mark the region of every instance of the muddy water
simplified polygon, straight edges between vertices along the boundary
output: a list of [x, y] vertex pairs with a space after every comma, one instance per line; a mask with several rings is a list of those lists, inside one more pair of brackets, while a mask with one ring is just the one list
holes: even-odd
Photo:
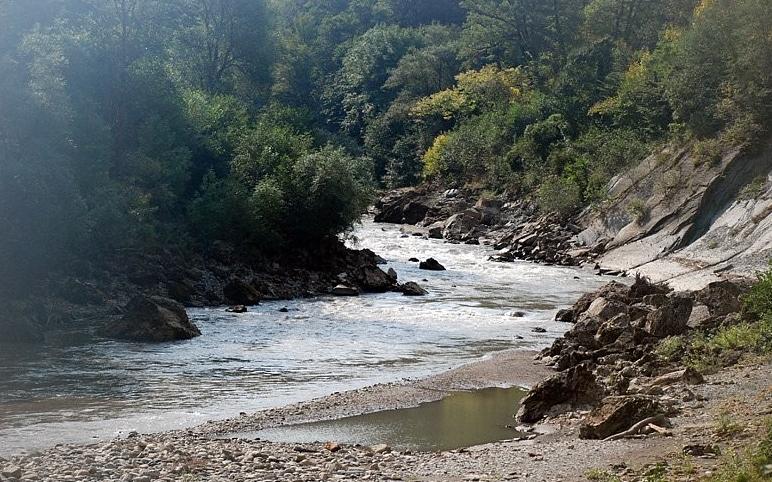
[[[393, 267], [403, 281], [416, 281], [429, 291], [429, 296], [412, 298], [390, 293], [348, 298], [323, 297], [318, 299], [266, 303], [242, 315], [230, 314], [219, 308], [189, 310], [203, 335], [192, 340], [163, 344], [136, 344], [67, 336], [35, 348], [0, 347], [0, 452], [9, 454], [64, 442], [83, 442], [112, 437], [133, 430], [148, 432], [191, 426], [209, 420], [285, 404], [375, 383], [436, 373], [501, 349], [522, 347], [528, 349], [544, 347], [565, 330], [567, 325], [551, 321], [557, 308], [569, 305], [580, 295], [606, 281], [580, 269], [541, 266], [524, 262], [499, 264], [486, 261], [490, 249], [482, 246], [457, 245], [401, 235], [398, 226], [378, 225], [366, 221], [357, 229], [355, 246], [371, 248], [389, 261], [383, 268]], [[441, 272], [420, 271], [408, 258], [436, 258], [449, 269]], [[532, 331], [536, 326], [547, 330], [541, 334]]]
[[513, 416], [520, 401], [526, 392], [519, 388], [489, 388], [475, 391], [453, 393], [439, 401], [424, 403], [417, 407], [384, 411], [342, 419], [267, 429], [252, 433], [238, 434], [239, 437], [258, 438], [275, 442], [302, 443], [333, 441], [349, 444], [373, 445], [382, 443], [401, 450], [426, 451], [438, 451], [451, 450], [496, 441], [511, 439], [522, 434], [514, 430], [515, 421]]

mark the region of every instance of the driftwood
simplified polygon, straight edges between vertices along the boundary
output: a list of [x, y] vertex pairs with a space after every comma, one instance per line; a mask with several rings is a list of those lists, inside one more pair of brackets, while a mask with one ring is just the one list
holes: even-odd
[[630, 428], [624, 431], [608, 437], [603, 440], [606, 441], [611, 441], [616, 440], [633, 435], [640, 431], [643, 428], [651, 424], [658, 424], [667, 425], [668, 423], [666, 418], [662, 415], [656, 415], [658, 416], [649, 417], [640, 421], [635, 424]]

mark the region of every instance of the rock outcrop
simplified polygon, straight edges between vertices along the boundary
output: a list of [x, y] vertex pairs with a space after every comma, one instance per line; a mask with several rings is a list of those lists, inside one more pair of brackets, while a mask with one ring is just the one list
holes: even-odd
[[[732, 309], [748, 288], [747, 284], [724, 282], [714, 284], [695, 292], [675, 292], [665, 285], [652, 283], [643, 277], [637, 277], [631, 285], [613, 282], [592, 293], [584, 295], [569, 309], [560, 310], [556, 318], [575, 323], [566, 334], [540, 353], [539, 358], [560, 372], [535, 386], [523, 400], [518, 416], [520, 422], [531, 423], [586, 405], [595, 407], [580, 426], [581, 437], [603, 439], [627, 430], [637, 430], [635, 424], [649, 418], [667, 414], [670, 409], [655, 396], [678, 385], [703, 383], [703, 376], [691, 368], [673, 365], [654, 354], [661, 339], [677, 335], [690, 336], [692, 310], [705, 311], [716, 324], [731, 323], [737, 315]], [[653, 423], [649, 430], [665, 430]]]
[[740, 149], [726, 150], [718, 163], [702, 163], [691, 154], [689, 146], [679, 149], [667, 148], [647, 158], [638, 165], [614, 178], [609, 185], [609, 195], [601, 210], [587, 211], [577, 221], [585, 228], [576, 238], [576, 242], [588, 249], [602, 247], [603, 255], [597, 259], [601, 266], [614, 270], [633, 270], [656, 281], [666, 281], [677, 289], [699, 289], [711, 282], [734, 277], [747, 277], [764, 268], [772, 253], [772, 138], [766, 145], [756, 152], [744, 152]]

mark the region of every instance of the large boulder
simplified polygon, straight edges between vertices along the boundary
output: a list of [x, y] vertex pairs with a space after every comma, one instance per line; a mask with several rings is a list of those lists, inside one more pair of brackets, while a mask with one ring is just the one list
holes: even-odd
[[424, 195], [415, 188], [407, 188], [393, 191], [376, 202], [376, 207], [378, 211], [374, 218], [375, 222], [382, 222], [400, 224], [416, 224], [424, 219], [430, 208], [428, 201]]
[[710, 315], [715, 316], [723, 316], [740, 311], [741, 307], [740, 296], [744, 294], [746, 290], [744, 287], [730, 281], [725, 280], [711, 283], [701, 290], [695, 293], [695, 297], [696, 301], [708, 307]]
[[581, 315], [579, 319], [567, 333], [564, 338], [575, 341], [580, 344], [586, 346], [595, 346], [595, 336], [603, 321], [596, 317], [590, 316], [585, 313]]
[[419, 263], [419, 269], [425, 270], [436, 271], [443, 271], [447, 269], [442, 265], [434, 258], [428, 258], [428, 259]]
[[664, 386], [676, 383], [699, 384], [704, 383], [704, 376], [692, 368], [687, 367], [682, 369], [661, 375], [650, 382], [649, 386]]
[[191, 301], [196, 291], [193, 283], [185, 279], [180, 280], [175, 280], [169, 281], [166, 285], [168, 296], [178, 302], [186, 304]]
[[163, 342], [188, 339], [201, 335], [199, 329], [190, 321], [183, 305], [173, 300], [161, 297], [140, 295], [132, 299], [125, 307], [123, 316], [117, 322], [106, 327], [103, 334], [111, 338], [141, 342]]
[[661, 306], [647, 315], [645, 325], [645, 330], [652, 335], [656, 337], [662, 338], [669, 336], [681, 335], [686, 331], [691, 313], [693, 302], [690, 298], [679, 296], [671, 296], [666, 303]]
[[443, 221], [438, 221], [433, 223], [427, 227], [427, 233], [429, 238], [434, 239], [442, 239], [446, 223]]
[[555, 375], [541, 382], [531, 389], [521, 403], [516, 419], [523, 423], [535, 423], [542, 419], [554, 406], [567, 403], [574, 404], [582, 404], [596, 402], [601, 394], [601, 390], [592, 372], [586, 364], [580, 364]]
[[356, 279], [360, 287], [367, 292], [385, 292], [390, 290], [395, 284], [395, 279], [381, 269], [376, 266], [365, 266], [357, 270]]
[[406, 224], [416, 224], [423, 220], [430, 208], [423, 201], [415, 200], [407, 203], [402, 210], [403, 217], [402, 218], [402, 222]]
[[398, 291], [402, 292], [406, 296], [422, 296], [428, 294], [428, 292], [415, 282], [410, 281], [400, 285], [399, 284]]
[[656, 400], [650, 397], [638, 395], [633, 396], [618, 396], [608, 397], [603, 400], [601, 405], [591, 411], [580, 426], [580, 438], [587, 439], [604, 439], [612, 435], [625, 431], [641, 420], [664, 413], [662, 408]]
[[619, 338], [621, 334], [632, 329], [629, 315], [625, 313], [621, 313], [602, 324], [599, 328], [595, 336], [595, 339], [598, 344], [602, 346], [612, 344]]
[[258, 304], [261, 297], [258, 291], [252, 286], [240, 279], [234, 278], [223, 287], [223, 293], [228, 303], [234, 305], [246, 305], [248, 306]]
[[620, 314], [627, 313], [628, 308], [624, 303], [617, 301], [608, 299], [604, 297], [599, 297], [592, 302], [585, 313], [586, 315], [598, 318], [603, 321], [608, 320]]
[[466, 240], [471, 234], [482, 222], [482, 214], [479, 210], [473, 209], [468, 209], [460, 213], [451, 216], [446, 223], [443, 233], [443, 238], [450, 240]]
[[501, 209], [504, 203], [500, 199], [483, 197], [478, 200], [474, 207], [477, 210], [481, 213], [481, 223], [487, 226], [491, 226], [497, 223], [500, 216]]

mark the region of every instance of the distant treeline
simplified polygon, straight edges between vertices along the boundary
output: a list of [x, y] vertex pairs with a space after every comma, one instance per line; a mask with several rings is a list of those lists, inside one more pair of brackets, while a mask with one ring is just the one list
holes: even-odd
[[692, 141], [699, 158], [712, 163], [726, 145], [751, 145], [766, 130], [772, 109], [772, 1], [759, 0], [8, 0], [0, 3], [0, 265], [6, 274], [35, 276], [79, 258], [95, 259], [127, 249], [141, 250], [170, 245], [198, 250], [219, 238], [271, 252], [333, 236], [349, 228], [370, 201], [374, 186], [405, 186], [429, 178], [446, 184], [475, 183], [493, 190], [536, 196], [544, 208], [567, 213], [603, 199], [608, 178], [651, 152], [653, 146], [674, 139]]

